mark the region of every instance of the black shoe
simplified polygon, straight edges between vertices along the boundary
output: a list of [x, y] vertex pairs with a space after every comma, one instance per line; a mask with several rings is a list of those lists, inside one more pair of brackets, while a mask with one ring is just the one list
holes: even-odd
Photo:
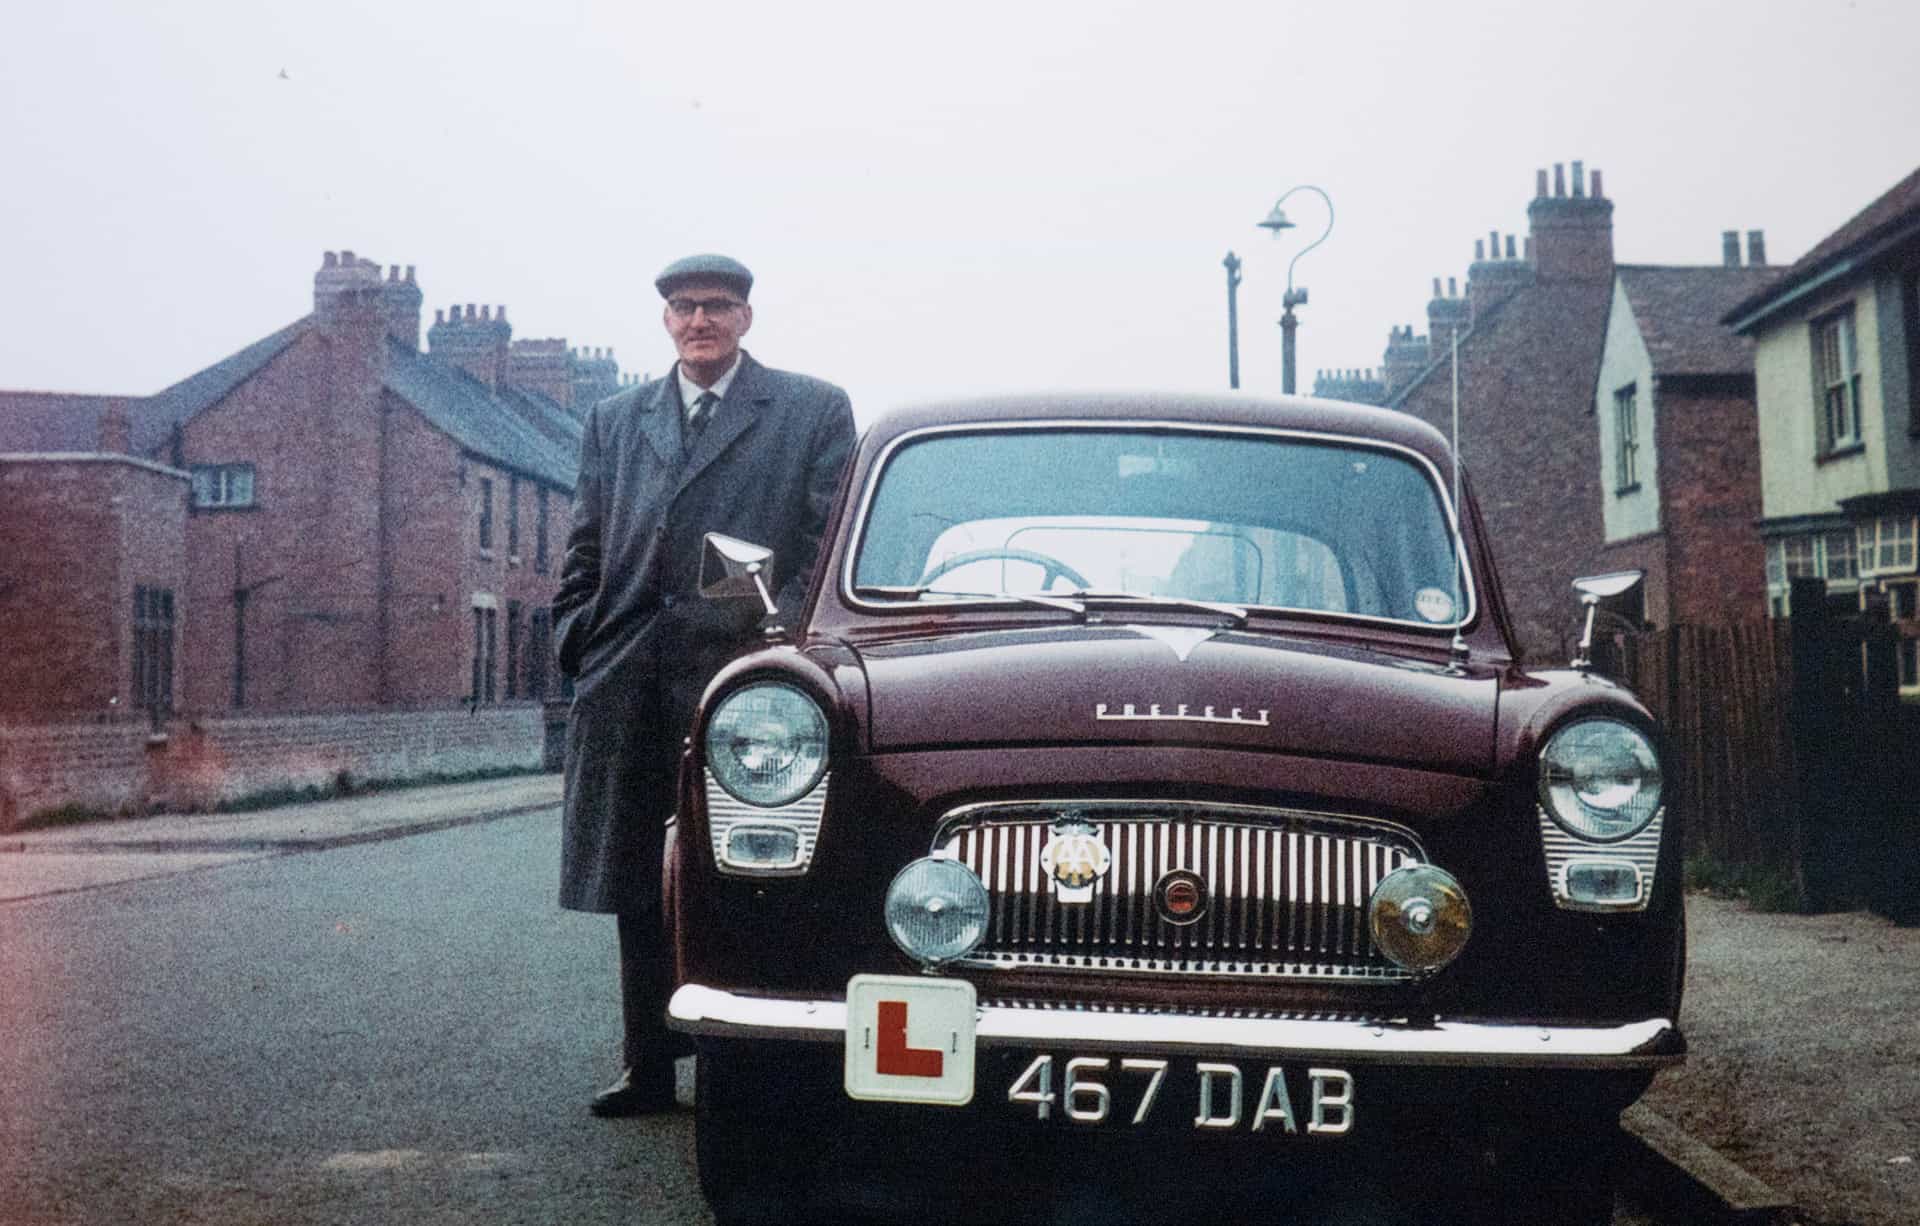
[[676, 1107], [674, 1072], [670, 1063], [662, 1074], [636, 1077], [634, 1068], [625, 1070], [618, 1081], [595, 1096], [590, 1105], [591, 1114], [605, 1118], [627, 1117], [671, 1111]]

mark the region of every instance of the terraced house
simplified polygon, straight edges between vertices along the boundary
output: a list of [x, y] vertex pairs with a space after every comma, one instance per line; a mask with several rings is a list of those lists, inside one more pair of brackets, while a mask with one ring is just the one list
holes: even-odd
[[1812, 248], [1773, 282], [1730, 307], [1722, 322], [1754, 343], [1766, 577], [1770, 610], [1777, 616], [1789, 613], [1789, 580], [1798, 577], [1824, 577], [1831, 597], [1848, 607], [1885, 597], [1902, 634], [1898, 660], [1902, 692], [1920, 695], [1920, 558], [1916, 554], [1916, 524], [1920, 519], [1920, 257], [1920, 170], [1913, 172]]
[[[40, 751], [23, 749], [21, 726], [145, 725], [160, 744], [214, 728], [218, 719], [336, 715], [425, 727], [407, 712], [469, 717], [456, 736], [473, 739], [473, 713], [558, 696], [548, 611], [564, 546], [585, 406], [621, 385], [612, 356], [550, 339], [514, 340], [502, 306], [439, 309], [421, 351], [422, 295], [412, 268], [385, 268], [349, 252], [327, 252], [313, 279], [313, 311], [150, 397], [0, 391], [0, 638], [15, 646], [0, 709], [0, 800], [21, 814], [52, 787]], [[427, 751], [385, 754], [374, 767], [335, 752], [365, 730], [335, 721], [328, 732], [239, 731], [278, 740], [282, 763], [321, 757], [393, 774]], [[528, 711], [500, 736], [533, 746], [508, 754], [540, 761], [538, 711]], [[133, 780], [110, 803], [143, 805], [164, 789], [130, 767]], [[493, 761], [478, 750], [463, 761], [471, 769]]]

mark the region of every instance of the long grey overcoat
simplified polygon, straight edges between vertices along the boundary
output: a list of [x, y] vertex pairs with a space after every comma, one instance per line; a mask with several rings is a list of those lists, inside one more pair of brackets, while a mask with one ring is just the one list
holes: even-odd
[[561, 669], [576, 681], [567, 734], [560, 906], [581, 911], [641, 913], [658, 905], [664, 821], [672, 811], [679, 752], [698, 699], [713, 674], [727, 659], [760, 641], [757, 609], [709, 603], [697, 593], [703, 535], [713, 530], [774, 549], [776, 599], [785, 625], [794, 627], [855, 435], [848, 396], [842, 389], [814, 378], [765, 368], [745, 354], [733, 383], [689, 453], [682, 450], [682, 406], [675, 374], [628, 389], [593, 406], [586, 423], [566, 554], [554, 606], [556, 651]]

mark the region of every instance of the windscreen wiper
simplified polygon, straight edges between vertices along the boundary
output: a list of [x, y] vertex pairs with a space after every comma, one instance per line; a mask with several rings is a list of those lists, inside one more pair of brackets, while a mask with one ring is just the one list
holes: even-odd
[[1193, 609], [1215, 613], [1227, 617], [1237, 626], [1245, 626], [1250, 616], [1246, 608], [1238, 605], [1165, 595], [1148, 595], [1122, 591], [1081, 588], [1072, 590], [1066, 595], [1086, 601], [1119, 601], [1127, 603]]
[[908, 585], [861, 585], [853, 588], [855, 595], [874, 596], [906, 600], [919, 600], [929, 596], [970, 600], [1018, 601], [1071, 613], [1083, 620], [1086, 614], [1086, 606], [1080, 600], [1030, 593], [1008, 592], [973, 592]]

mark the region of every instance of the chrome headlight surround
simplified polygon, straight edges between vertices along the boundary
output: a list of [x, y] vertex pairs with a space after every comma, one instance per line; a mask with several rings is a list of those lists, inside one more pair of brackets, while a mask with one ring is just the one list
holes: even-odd
[[1630, 723], [1604, 716], [1588, 716], [1563, 725], [1547, 741], [1540, 755], [1536, 809], [1551, 892], [1560, 909], [1589, 912], [1644, 912], [1651, 900], [1664, 824], [1662, 777], [1658, 754], [1649, 737]]
[[704, 741], [707, 770], [729, 795], [751, 806], [773, 810], [789, 805], [810, 793], [826, 771], [828, 748], [828, 723], [818, 703], [801, 688], [781, 681], [757, 681], [742, 686], [721, 699], [707, 719]]

